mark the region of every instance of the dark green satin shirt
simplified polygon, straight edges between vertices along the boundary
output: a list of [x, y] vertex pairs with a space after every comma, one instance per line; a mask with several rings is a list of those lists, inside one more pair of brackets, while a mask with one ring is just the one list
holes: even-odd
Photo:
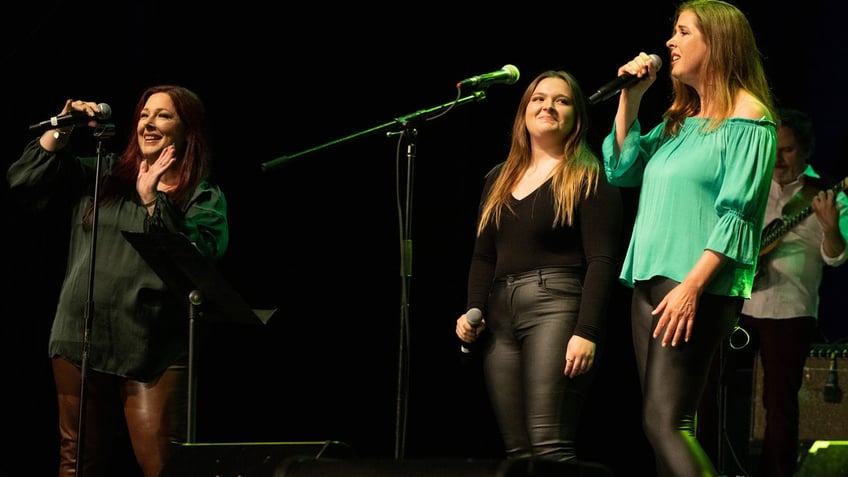
[[[189, 301], [171, 291], [121, 232], [162, 233], [180, 233], [189, 239], [203, 256], [213, 259], [221, 257], [226, 250], [229, 236], [225, 197], [218, 187], [205, 180], [197, 187], [185, 211], [179, 210], [166, 194], [158, 192], [154, 212], [151, 216], [136, 194], [102, 205], [98, 210], [93, 282], [90, 277], [92, 242], [92, 227], [83, 225], [83, 216], [92, 202], [96, 163], [95, 157], [75, 157], [66, 151], [50, 152], [44, 150], [36, 139], [27, 145], [21, 157], [7, 171], [10, 193], [24, 205], [37, 210], [46, 206], [50, 200], [65, 200], [70, 208], [70, 239], [67, 264], [49, 341], [49, 356], [63, 356], [76, 364], [81, 363], [87, 303], [91, 292], [89, 369], [143, 381], [151, 379], [172, 365], [186, 364], [188, 349]], [[101, 162], [101, 171], [108, 171], [118, 157], [107, 154]]]

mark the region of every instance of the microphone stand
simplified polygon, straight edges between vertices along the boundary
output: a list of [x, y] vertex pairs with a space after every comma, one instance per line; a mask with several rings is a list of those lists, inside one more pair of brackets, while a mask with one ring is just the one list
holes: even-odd
[[75, 475], [79, 477], [83, 476], [83, 464], [85, 441], [85, 425], [86, 419], [88, 359], [90, 350], [90, 337], [92, 326], [92, 317], [94, 306], [93, 299], [96, 246], [98, 226], [98, 209], [103, 149], [103, 141], [114, 136], [115, 132], [115, 124], [102, 124], [94, 128], [93, 136], [97, 139], [95, 177], [93, 197], [92, 222], [92, 232], [90, 242], [90, 254], [88, 284], [88, 292], [84, 318], [84, 329], [82, 349], [80, 388], [79, 418], [78, 423], [75, 471]]
[[395, 445], [395, 458], [400, 460], [404, 457], [406, 413], [407, 409], [408, 369], [409, 287], [411, 280], [412, 246], [411, 233], [412, 177], [418, 132], [415, 126], [418, 122], [432, 120], [448, 112], [453, 107], [485, 99], [486, 95], [485, 90], [477, 90], [466, 96], [428, 109], [423, 109], [369, 129], [287, 156], [282, 156], [262, 164], [261, 169], [266, 172], [277, 168], [293, 159], [364, 135], [387, 130], [387, 137], [400, 136], [400, 140], [407, 139], [406, 155], [407, 159], [406, 168], [405, 195], [403, 199], [398, 198], [398, 207], [400, 234], [401, 292], [397, 387]]
[[[282, 166], [291, 160], [315, 152], [325, 149], [331, 146], [373, 133], [389, 130], [395, 128], [400, 125], [402, 128], [406, 128], [409, 122], [419, 119], [435, 119], [436, 113], [445, 113], [450, 109], [456, 106], [466, 104], [473, 101], [479, 101], [486, 98], [486, 94], [484, 90], [478, 90], [469, 95], [435, 107], [418, 111], [409, 115], [400, 117], [386, 123], [313, 147], [291, 155], [285, 155], [261, 164], [261, 170], [264, 172], [269, 172]], [[386, 135], [395, 135], [390, 132]]]

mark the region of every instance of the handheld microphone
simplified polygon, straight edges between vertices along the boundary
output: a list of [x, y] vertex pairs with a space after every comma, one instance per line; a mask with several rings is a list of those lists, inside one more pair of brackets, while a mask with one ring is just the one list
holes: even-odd
[[[481, 324], [483, 318], [482, 311], [478, 308], [475, 307], [470, 309], [466, 313], [466, 319], [471, 326], [475, 328]], [[461, 346], [460, 351], [464, 354], [470, 354], [470, 344], [463, 343]]]
[[54, 116], [47, 120], [29, 126], [29, 131], [35, 131], [42, 132], [47, 130], [65, 127], [80, 124], [86, 124], [93, 120], [105, 120], [111, 118], [111, 107], [105, 103], [98, 103], [98, 108], [94, 116], [89, 116], [84, 112], [75, 110], [70, 113], [58, 116]]
[[[619, 76], [614, 80], [604, 85], [588, 98], [589, 104], [594, 104], [608, 99], [620, 92], [621, 90], [639, 82], [642, 78], [625, 73]], [[650, 56], [656, 70], [659, 71], [662, 66], [662, 60], [657, 54], [651, 54]]]
[[513, 84], [517, 82], [520, 76], [518, 68], [510, 64], [508, 64], [503, 66], [500, 70], [493, 72], [475, 76], [463, 80], [457, 83], [457, 88], [461, 88], [469, 86], [486, 87], [492, 84], [504, 83], [505, 84]]

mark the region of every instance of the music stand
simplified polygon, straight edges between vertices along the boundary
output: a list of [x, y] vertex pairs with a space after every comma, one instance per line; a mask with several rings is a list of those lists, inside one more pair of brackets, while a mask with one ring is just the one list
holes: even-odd
[[195, 443], [195, 405], [196, 393], [195, 356], [195, 324], [197, 317], [201, 314], [212, 321], [246, 325], [265, 324], [276, 310], [252, 310], [238, 293], [230, 287], [214, 265], [212, 261], [201, 255], [195, 247], [185, 236], [175, 233], [143, 233], [122, 231], [123, 235], [180, 300], [188, 297], [189, 305], [188, 315], [189, 327], [188, 348], [187, 443]]

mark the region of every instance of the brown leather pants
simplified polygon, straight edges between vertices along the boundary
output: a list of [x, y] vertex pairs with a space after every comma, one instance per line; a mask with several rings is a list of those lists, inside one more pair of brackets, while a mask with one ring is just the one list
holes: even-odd
[[[142, 382], [90, 371], [86, 377], [86, 418], [84, 430], [85, 445], [82, 459], [84, 464], [81, 470], [82, 477], [99, 477], [117, 475], [127, 475], [126, 471], [112, 469], [112, 448], [122, 413], [136, 460], [145, 477], [157, 477], [161, 472], [176, 443], [185, 442], [187, 420], [187, 369], [183, 367], [171, 367], [151, 382]], [[76, 475], [76, 466], [80, 408], [81, 372], [79, 367], [58, 356], [51, 361], [57, 391], [60, 445], [59, 477], [72, 477]]]

